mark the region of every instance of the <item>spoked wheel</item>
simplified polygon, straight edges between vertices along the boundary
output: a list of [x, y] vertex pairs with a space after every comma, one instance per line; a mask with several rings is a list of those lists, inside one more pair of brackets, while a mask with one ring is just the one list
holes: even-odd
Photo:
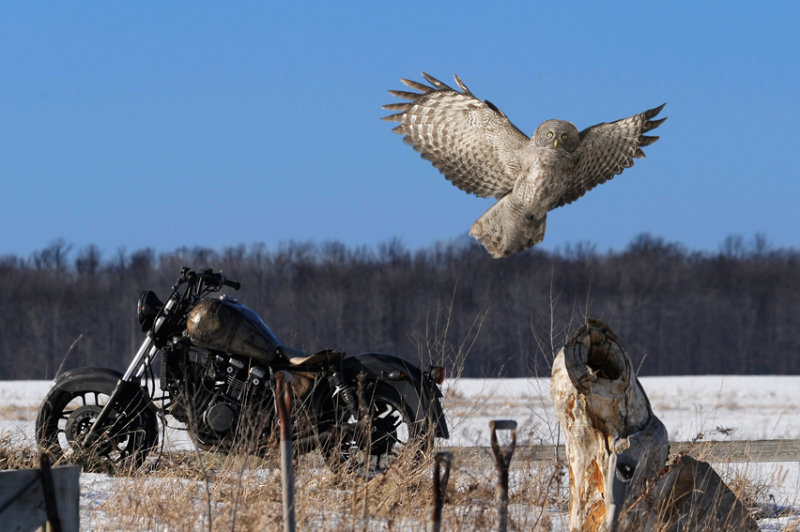
[[158, 423], [154, 413], [145, 408], [131, 410], [140, 412], [125, 419], [119, 419], [119, 412], [113, 412], [111, 417], [113, 430], [104, 434], [89, 448], [82, 443], [113, 391], [119, 375], [114, 371], [96, 368], [81, 368], [64, 374], [46, 396], [40, 408], [36, 423], [37, 442], [42, 450], [49, 453], [55, 460], [78, 464], [88, 471], [112, 471], [127, 467], [138, 467], [158, 441]]
[[417, 461], [427, 448], [427, 440], [423, 431], [421, 422], [415, 420], [409, 409], [400, 398], [396, 390], [382, 383], [375, 383], [363, 392], [361, 409], [363, 418], [357, 420], [354, 415], [341, 416], [342, 438], [323, 449], [331, 465], [339, 467], [343, 466], [353, 471], [371, 477], [384, 472], [402, 455], [410, 460]]

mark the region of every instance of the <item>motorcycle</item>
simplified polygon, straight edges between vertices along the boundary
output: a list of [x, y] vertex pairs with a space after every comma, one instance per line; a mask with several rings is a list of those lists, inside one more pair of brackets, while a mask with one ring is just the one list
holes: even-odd
[[[124, 373], [97, 367], [76, 368], [59, 375], [42, 403], [36, 421], [37, 444], [57, 460], [80, 464], [90, 470], [141, 466], [158, 444], [160, 429], [173, 425], [186, 431], [196, 446], [203, 450], [266, 455], [276, 444], [280, 417], [276, 374], [288, 375], [291, 397], [291, 436], [296, 454], [319, 449], [332, 467], [348, 466], [376, 474], [388, 468], [401, 452], [425, 453], [435, 438], [450, 437], [440, 402], [444, 368], [435, 365], [424, 370], [397, 356], [371, 352], [348, 356], [332, 349], [310, 354], [285, 346], [256, 312], [228, 295], [210, 295], [227, 287], [238, 290], [241, 284], [211, 270], [196, 271], [183, 267], [165, 303], [151, 290], [142, 291], [137, 306], [138, 320], [146, 337]], [[156, 379], [154, 365], [160, 355], [160, 379]]]

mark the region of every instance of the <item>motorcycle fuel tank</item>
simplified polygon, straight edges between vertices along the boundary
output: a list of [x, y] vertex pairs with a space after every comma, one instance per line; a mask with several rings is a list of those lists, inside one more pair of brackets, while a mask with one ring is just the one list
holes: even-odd
[[197, 303], [187, 314], [187, 330], [189, 339], [198, 347], [252, 358], [263, 364], [270, 363], [276, 355], [276, 351], [281, 342], [256, 312], [232, 298], [224, 296], [218, 298], [206, 298]]

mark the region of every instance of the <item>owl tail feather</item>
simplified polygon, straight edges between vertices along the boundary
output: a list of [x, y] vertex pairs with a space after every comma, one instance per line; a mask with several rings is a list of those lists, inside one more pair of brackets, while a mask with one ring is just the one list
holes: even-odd
[[546, 214], [540, 217], [527, 217], [512, 210], [507, 202], [510, 198], [507, 196], [496, 203], [471, 225], [470, 235], [480, 242], [494, 258], [504, 257], [528, 248], [544, 240], [546, 225]]

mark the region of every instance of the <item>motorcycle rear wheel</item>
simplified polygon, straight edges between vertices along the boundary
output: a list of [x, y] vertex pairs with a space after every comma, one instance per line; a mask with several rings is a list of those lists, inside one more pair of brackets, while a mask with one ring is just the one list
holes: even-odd
[[[43, 400], [36, 422], [36, 437], [39, 447], [57, 461], [78, 464], [86, 471], [118, 472], [122, 469], [139, 467], [158, 441], [158, 421], [154, 412], [145, 408], [125, 420], [119, 420], [113, 433], [104, 434], [90, 449], [83, 445], [82, 441], [113, 391], [119, 376], [116, 372], [102, 368], [81, 368], [62, 374]], [[121, 414], [115, 411], [112, 415], [112, 420]]]
[[381, 382], [372, 382], [361, 393], [361, 418], [357, 421], [355, 416], [346, 414], [340, 408], [339, 423], [343, 429], [343, 437], [323, 447], [323, 452], [333, 469], [344, 467], [351, 471], [370, 477], [383, 473], [401, 459], [411, 460], [407, 464], [416, 465], [431, 444], [420, 420], [416, 420], [414, 415], [395, 389]]

